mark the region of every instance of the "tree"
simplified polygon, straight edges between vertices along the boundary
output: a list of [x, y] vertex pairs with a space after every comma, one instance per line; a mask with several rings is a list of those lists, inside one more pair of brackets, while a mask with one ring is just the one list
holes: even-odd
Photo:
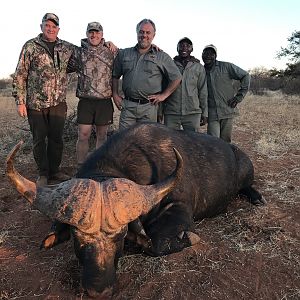
[[250, 89], [252, 93], [258, 95], [262, 95], [268, 90], [278, 90], [282, 88], [282, 82], [283, 80], [276, 74], [281, 71], [279, 71], [275, 69], [271, 70], [269, 70], [263, 67], [259, 67], [252, 69], [249, 71], [251, 75], [251, 82]]
[[300, 61], [300, 31], [294, 31], [291, 36], [287, 39], [289, 43], [286, 48], [281, 47], [281, 49], [277, 54], [277, 56], [279, 59], [283, 57], [286, 57], [290, 62], [295, 63], [299, 63]]
[[294, 31], [291, 36], [287, 39], [289, 43], [285, 48], [281, 47], [281, 50], [277, 53], [277, 57], [280, 58], [284, 57], [288, 59], [290, 63], [287, 64], [287, 68], [281, 72], [273, 72], [273, 76], [281, 77], [284, 81], [282, 91], [289, 94], [300, 94], [300, 31]]

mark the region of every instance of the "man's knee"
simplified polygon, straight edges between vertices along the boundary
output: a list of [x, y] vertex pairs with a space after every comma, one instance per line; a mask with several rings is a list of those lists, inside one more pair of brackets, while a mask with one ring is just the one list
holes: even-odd
[[84, 126], [84, 128], [79, 125], [78, 130], [78, 140], [81, 141], [85, 141], [89, 140], [90, 136], [91, 136], [92, 126]]
[[221, 132], [220, 137], [225, 141], [229, 143], [231, 143], [232, 127], [233, 123], [233, 119], [226, 119], [222, 120]]
[[127, 128], [131, 126], [132, 125], [133, 125], [138, 121], [135, 118], [123, 116], [122, 118], [120, 115], [119, 124], [119, 129], [122, 130]]
[[90, 134], [91, 133], [82, 133], [82, 132], [78, 134], [78, 140], [81, 141], [85, 141], [89, 140]]
[[220, 125], [218, 121], [210, 121], [212, 122], [208, 122], [207, 131], [208, 134], [216, 137], [220, 137]]
[[165, 125], [170, 128], [178, 130], [182, 129], [181, 128], [181, 123], [177, 116], [169, 115], [164, 115], [164, 125]]

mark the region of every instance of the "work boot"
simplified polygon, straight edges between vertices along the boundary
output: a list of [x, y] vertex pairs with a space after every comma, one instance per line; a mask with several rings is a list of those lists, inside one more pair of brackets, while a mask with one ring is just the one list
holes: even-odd
[[48, 178], [46, 176], [42, 175], [38, 177], [36, 181], [37, 188], [38, 187], [43, 187], [47, 185], [48, 183]]
[[50, 180], [53, 180], [62, 182], [70, 179], [71, 177], [68, 175], [60, 171], [50, 176], [49, 177]]

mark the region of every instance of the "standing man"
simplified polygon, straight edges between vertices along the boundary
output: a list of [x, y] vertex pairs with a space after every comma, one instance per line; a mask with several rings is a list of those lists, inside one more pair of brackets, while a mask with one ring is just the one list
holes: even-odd
[[[214, 45], [210, 44], [203, 49], [202, 57], [207, 76], [208, 96], [208, 124], [207, 133], [214, 136], [219, 137], [230, 143], [231, 141], [232, 128], [233, 124], [233, 117], [238, 114], [236, 107], [238, 103], [242, 101], [249, 89], [250, 83], [250, 76], [248, 72], [231, 63], [216, 60], [217, 54], [217, 49]], [[235, 79], [240, 82], [240, 87], [236, 93], [233, 84]]]
[[[76, 146], [78, 168], [83, 163], [87, 156], [89, 148], [89, 141], [94, 124], [96, 128], [96, 148], [98, 148], [106, 141], [108, 126], [113, 123], [112, 83], [112, 72], [113, 64], [117, 51], [112, 52], [104, 41], [103, 36], [103, 28], [99, 22], [92, 22], [87, 25], [86, 34], [87, 38], [81, 40], [81, 48], [76, 49], [75, 60], [72, 59], [69, 68], [73, 68], [78, 74], [78, 83], [76, 95], [79, 99], [77, 111], [78, 133], [78, 138]], [[74, 62], [74, 66], [70, 66]]]
[[[144, 19], [137, 24], [136, 30], [138, 42], [136, 46], [120, 50], [116, 58], [113, 71], [113, 98], [116, 105], [121, 112], [119, 123], [119, 128], [123, 129], [137, 122], [144, 121], [148, 121], [157, 122], [157, 112], [158, 104], [166, 99], [174, 91], [181, 81], [181, 74], [169, 55], [162, 51], [158, 51], [152, 45], [152, 41], [155, 37], [156, 29], [155, 25], [151, 19]], [[125, 95], [125, 100], [119, 94], [119, 78], [123, 75], [122, 84], [122, 88]]]
[[23, 46], [13, 80], [13, 95], [16, 101], [18, 114], [22, 117], [28, 117], [30, 128], [33, 138], [33, 154], [38, 168], [39, 176], [36, 182], [38, 186], [43, 186], [48, 184], [48, 179], [59, 181], [69, 180], [69, 176], [61, 172], [59, 168], [62, 160], [63, 144], [63, 132], [67, 109], [66, 100], [67, 78], [67, 67], [70, 57], [74, 50], [74, 46], [66, 41], [61, 40], [57, 37], [59, 30], [59, 18], [54, 13], [46, 13], [43, 18], [40, 26], [42, 33], [36, 37], [26, 42]]
[[197, 131], [201, 125], [205, 125], [207, 122], [208, 113], [207, 108], [207, 90], [205, 69], [198, 59], [191, 55], [193, 48], [192, 42], [189, 38], [185, 37], [178, 42], [177, 47], [178, 56], [174, 56], [174, 61], [182, 75], [182, 82], [172, 94], [168, 98], [164, 103], [163, 113], [164, 111], [164, 124], [169, 127], [179, 130], [182, 126], [184, 130]]

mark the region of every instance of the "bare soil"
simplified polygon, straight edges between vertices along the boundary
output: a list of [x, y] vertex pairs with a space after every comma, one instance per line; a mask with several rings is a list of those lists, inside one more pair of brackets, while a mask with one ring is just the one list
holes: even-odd
[[[300, 217], [299, 180], [300, 176], [299, 121], [299, 101], [276, 96], [260, 97], [249, 96], [247, 101], [241, 105], [241, 116], [236, 119], [233, 140], [238, 145], [252, 158], [256, 172], [256, 188], [262, 193], [268, 204], [262, 207], [253, 206], [241, 198], [234, 199], [230, 205], [227, 212], [212, 219], [205, 219], [197, 223], [196, 229], [202, 242], [179, 253], [157, 258], [146, 256], [131, 245], [127, 245], [124, 256], [119, 263], [116, 283], [112, 299], [221, 299], [300, 299]], [[9, 183], [4, 174], [3, 163], [8, 152], [21, 136], [28, 140], [17, 159], [16, 165], [20, 173], [35, 181], [37, 174], [30, 147], [30, 135], [27, 130], [26, 122], [17, 119], [15, 111], [8, 100], [2, 99], [0, 126], [1, 149], [0, 196], [0, 299], [88, 299], [80, 284], [80, 267], [74, 254], [71, 241], [49, 251], [39, 250], [39, 246], [50, 227], [51, 221], [37, 211], [31, 208]], [[76, 130], [67, 129], [63, 168], [70, 175], [75, 174], [75, 150]]]

